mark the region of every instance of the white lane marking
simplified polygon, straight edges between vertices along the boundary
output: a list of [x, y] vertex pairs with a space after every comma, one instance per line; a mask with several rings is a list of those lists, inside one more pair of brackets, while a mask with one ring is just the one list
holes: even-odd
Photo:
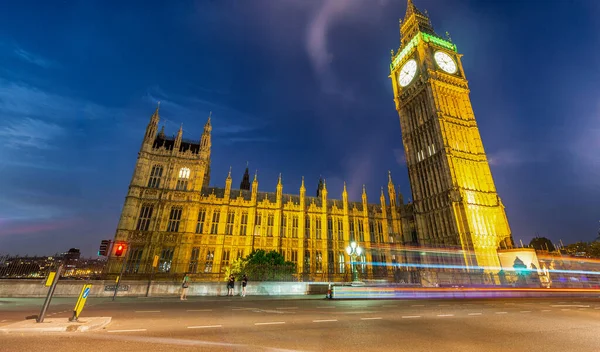
[[335, 319], [324, 319], [322, 320], [313, 320], [313, 323], [328, 322], [336, 322], [339, 320]]
[[219, 328], [223, 326], [221, 325], [207, 325], [205, 326], [190, 326], [186, 327], [189, 329], [193, 329], [210, 328]]
[[520, 313], [529, 313], [532, 311], [520, 311]]
[[416, 305], [411, 305], [411, 307], [423, 307], [426, 305], [420, 304]]
[[278, 309], [283, 310], [287, 310], [298, 309], [298, 307], [281, 307], [279, 308], [275, 308]]
[[214, 310], [211, 309], [199, 309], [195, 310], [185, 310], [188, 312], [209, 312]]
[[359, 318], [362, 320], [380, 320], [383, 318], [381, 317], [369, 317], [365, 318]]
[[150, 310], [146, 311], [135, 311], [135, 313], [157, 313], [161, 311], [158, 310], [154, 310], [156, 311]]
[[482, 315], [482, 313], [468, 313], [469, 316], [477, 316]]
[[373, 313], [377, 313], [380, 311], [357, 311], [353, 312], [349, 312], [333, 313], [336, 314], [364, 314]]
[[5, 319], [1, 321], [0, 322], [4, 322], [9, 321]]
[[272, 325], [285, 324], [285, 322], [265, 322], [261, 323], [256, 323], [253, 325]]
[[108, 330], [107, 332], [111, 333], [122, 332], [137, 332], [146, 331], [146, 329], [130, 329], [126, 330]]
[[509, 314], [506, 312], [495, 312], [495, 314]]
[[322, 306], [318, 306], [315, 308], [324, 309], [334, 309], [337, 307], [332, 307], [328, 306], [324, 307]]
[[455, 315], [453, 314], [441, 314], [436, 316], [440, 317], [450, 317]]
[[542, 312], [549, 312], [552, 310], [542, 310]]
[[575, 307], [584, 308], [588, 308], [591, 306], [587, 305], [551, 305], [551, 307]]
[[422, 316], [402, 316], [403, 319], [420, 318]]

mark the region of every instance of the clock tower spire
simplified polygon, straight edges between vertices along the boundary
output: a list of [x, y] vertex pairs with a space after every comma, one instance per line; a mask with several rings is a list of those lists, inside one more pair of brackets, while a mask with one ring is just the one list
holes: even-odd
[[[401, 28], [402, 39], [400, 48], [392, 58], [390, 69], [395, 105], [398, 113], [414, 202], [415, 220], [420, 243], [425, 246], [455, 247], [463, 250], [461, 264], [469, 268], [482, 267], [491, 274], [500, 266], [496, 250], [500, 247], [509, 249], [512, 245], [512, 236], [502, 203], [498, 196], [470, 101], [468, 84], [456, 45], [436, 34], [427, 15], [418, 10], [412, 0], [408, 0], [406, 13]], [[458, 264], [454, 259], [438, 258], [443, 264]]]

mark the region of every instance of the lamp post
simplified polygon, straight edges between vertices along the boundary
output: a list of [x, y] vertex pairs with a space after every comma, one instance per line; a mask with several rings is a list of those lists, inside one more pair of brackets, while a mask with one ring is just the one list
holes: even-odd
[[358, 272], [356, 268], [356, 258], [362, 254], [362, 249], [361, 247], [357, 245], [357, 243], [353, 241], [350, 245], [346, 247], [346, 251], [350, 257], [351, 258], [351, 262], [352, 278], [353, 282], [358, 282]]

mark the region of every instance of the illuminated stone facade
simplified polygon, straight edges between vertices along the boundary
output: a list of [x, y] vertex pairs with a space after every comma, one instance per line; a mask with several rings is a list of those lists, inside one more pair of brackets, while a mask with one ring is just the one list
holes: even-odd
[[470, 267], [479, 266], [500, 267], [496, 249], [513, 247], [511, 233], [502, 202], [497, 193], [470, 101], [468, 84], [461, 62], [461, 58], [450, 38], [444, 39], [436, 34], [427, 15], [421, 12], [409, 0], [404, 20], [400, 22], [401, 46], [395, 54], [392, 50], [391, 77], [396, 108], [399, 114], [403, 141], [414, 203], [414, 214], [420, 245], [432, 247], [458, 247], [463, 249], [462, 264]]
[[[126, 273], [147, 273], [151, 272], [175, 274], [191, 273], [198, 280], [222, 280], [227, 267], [237, 258], [247, 256], [253, 249], [276, 250], [298, 265], [296, 279], [316, 281], [341, 281], [350, 279], [350, 259], [344, 249], [353, 240], [366, 250], [358, 267], [363, 279], [388, 277], [395, 272], [392, 263], [404, 263], [403, 252], [397, 250], [405, 244], [416, 244], [411, 204], [403, 204], [402, 195], [396, 192], [390, 173], [387, 188], [388, 203], [382, 187], [378, 204], [369, 204], [364, 186], [360, 203], [349, 201], [345, 183], [339, 199], [331, 199], [325, 180], [320, 180], [315, 197], [307, 195], [303, 179], [298, 195], [283, 194], [284, 185], [280, 174], [275, 192], [259, 192], [257, 173], [251, 180], [247, 166], [239, 189], [233, 189], [231, 170], [227, 176], [224, 188], [210, 187], [211, 123], [209, 116], [200, 141], [183, 140], [182, 128], [175, 137], [166, 137], [164, 130], [158, 131], [159, 113], [158, 107], [148, 124], [115, 236], [115, 242], [128, 242]], [[111, 255], [109, 272], [118, 273], [122, 265]], [[157, 256], [156, 269], [152, 268]], [[371, 265], [372, 262], [385, 265]]]

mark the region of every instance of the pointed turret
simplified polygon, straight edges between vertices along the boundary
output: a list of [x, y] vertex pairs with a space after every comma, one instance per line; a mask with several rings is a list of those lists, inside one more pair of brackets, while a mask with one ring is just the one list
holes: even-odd
[[282, 187], [283, 189], [282, 180], [282, 176], [280, 172], [278, 179], [278, 182], [276, 188], [276, 200], [278, 205], [280, 205], [282, 201]]
[[362, 194], [361, 196], [363, 205], [365, 205], [366, 207], [367, 202], [367, 198], [366, 187], [363, 183], [362, 190]]
[[388, 196], [390, 200], [390, 204], [392, 208], [396, 207], [396, 193], [394, 185], [392, 179], [391, 175], [391, 171], [388, 171]]
[[178, 152], [180, 149], [181, 144], [182, 140], [183, 132], [182, 124], [181, 124], [174, 142], [173, 150], [174, 152]]
[[201, 139], [200, 147], [202, 152], [208, 152], [210, 155], [211, 143], [211, 137], [212, 127], [211, 122], [212, 110], [209, 115], [206, 124], [205, 122], [203, 133]]
[[243, 178], [240, 184], [240, 190], [250, 190], [249, 170], [248, 166], [248, 162], [247, 162], [245, 171], [243, 177]]
[[257, 199], [258, 185], [257, 175], [258, 171], [256, 170], [253, 182], [252, 183], [252, 195], [251, 195], [253, 203]]
[[304, 209], [305, 202], [306, 190], [304, 180], [304, 176], [302, 176], [302, 178], [300, 190], [300, 204]]
[[157, 107], [155, 111], [151, 117], [146, 129], [146, 133], [144, 139], [144, 143], [149, 144], [151, 145], [156, 137], [158, 129], [159, 119], [160, 121], [159, 114], [160, 102], [158, 102]]
[[400, 26], [401, 34], [401, 40], [402, 46], [406, 45], [418, 32], [422, 32], [437, 36], [432, 25], [427, 13], [422, 13], [414, 4], [412, 0], [408, 0], [405, 16]]
[[232, 182], [232, 177], [231, 175], [232, 169], [231, 165], [230, 167], [227, 178], [226, 177], [225, 188], [225, 197], [226, 199], [230, 197]]
[[321, 175], [319, 178], [319, 181], [316, 193], [316, 197], [319, 197], [321, 193], [321, 191], [323, 187], [323, 180]]
[[326, 206], [327, 198], [327, 193], [326, 183], [324, 179], [323, 180], [322, 185], [320, 193], [320, 195], [322, 199], [323, 206]]
[[384, 191], [383, 187], [381, 187], [380, 202], [382, 210], [382, 213], [384, 217], [387, 217], [387, 209], [386, 200], [384, 195]]

